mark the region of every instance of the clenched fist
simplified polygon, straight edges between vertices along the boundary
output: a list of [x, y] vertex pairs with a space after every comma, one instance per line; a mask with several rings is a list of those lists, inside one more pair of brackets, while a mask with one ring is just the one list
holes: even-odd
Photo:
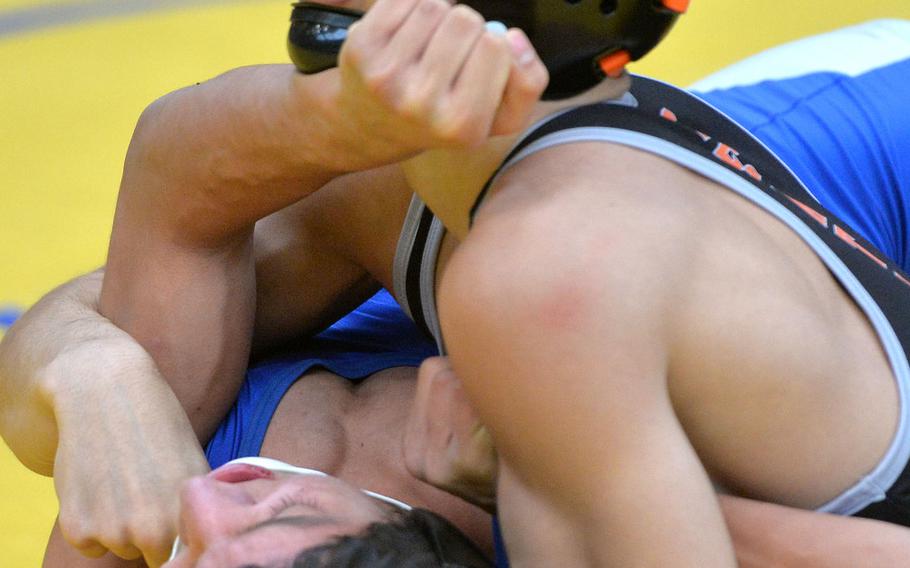
[[427, 149], [443, 147], [468, 147], [480, 144], [491, 136], [514, 133], [523, 127], [549, 80], [546, 69], [522, 31], [514, 28], [503, 33], [487, 29], [481, 15], [465, 5], [452, 5], [444, 0], [378, 0], [366, 15], [351, 27], [339, 57], [338, 81], [332, 120], [339, 138], [345, 140], [352, 156], [362, 156], [363, 168], [401, 160]]

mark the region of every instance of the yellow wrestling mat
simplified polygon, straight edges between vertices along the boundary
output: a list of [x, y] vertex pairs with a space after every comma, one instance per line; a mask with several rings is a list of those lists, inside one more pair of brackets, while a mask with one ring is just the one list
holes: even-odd
[[[60, 0], [56, 1], [0, 0], [0, 334], [23, 309], [58, 283], [100, 265], [104, 258], [122, 162], [134, 123], [142, 109], [157, 96], [239, 65], [285, 61], [284, 43], [290, 0]], [[746, 3], [723, 0], [693, 0], [692, 8], [665, 44], [634, 70], [684, 85], [739, 59], [775, 44], [874, 18], [893, 17], [910, 18], [910, 3], [905, 0], [870, 0], [862, 3], [843, 0], [755, 0]], [[57, 510], [52, 482], [28, 471], [0, 443], [0, 567], [39, 567], [45, 541]]]

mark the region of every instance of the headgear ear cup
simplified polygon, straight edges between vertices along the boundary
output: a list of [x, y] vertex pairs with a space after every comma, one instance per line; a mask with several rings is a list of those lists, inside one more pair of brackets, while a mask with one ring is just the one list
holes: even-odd
[[362, 12], [307, 2], [298, 2], [293, 5], [290, 28], [287, 41], [287, 47], [291, 60], [300, 71], [307, 74], [316, 73], [337, 66], [337, 58], [350, 26], [363, 16]]

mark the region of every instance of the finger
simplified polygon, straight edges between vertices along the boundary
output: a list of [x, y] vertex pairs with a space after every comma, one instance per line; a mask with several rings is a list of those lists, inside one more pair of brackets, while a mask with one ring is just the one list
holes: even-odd
[[71, 518], [79, 518], [73, 516], [66, 510], [65, 506], [61, 505], [61, 510], [57, 521], [60, 529], [60, 533], [67, 544], [75, 549], [84, 556], [95, 558], [102, 556], [108, 552], [107, 547], [103, 546], [98, 540], [89, 535], [90, 533], [86, 525], [78, 521], [74, 523], [67, 520]]
[[136, 544], [141, 550], [141, 555], [150, 568], [155, 568], [165, 563], [169, 558], [172, 548], [175, 535], [169, 533], [163, 534], [157, 537], [141, 540], [137, 539]]
[[449, 368], [448, 357], [435, 356], [425, 359], [421, 364], [418, 370], [417, 387], [417, 393], [415, 397], [420, 400], [429, 400], [435, 379], [439, 373], [444, 371]]
[[505, 36], [485, 31], [478, 39], [456, 81], [452, 94], [451, 112], [445, 117], [444, 126], [441, 130], [453, 142], [465, 145], [473, 145], [483, 142], [489, 135], [493, 119], [501, 103], [504, 88], [507, 82], [511, 66], [511, 54]]
[[549, 78], [547, 70], [528, 39], [522, 30], [513, 27], [507, 34], [513, 58], [512, 66], [502, 101], [491, 127], [491, 135], [512, 134], [525, 127], [529, 118], [547, 85]]
[[118, 544], [109, 546], [109, 550], [117, 557], [127, 560], [134, 560], [142, 557], [143, 555], [140, 549], [130, 544], [124, 543], [118, 543]]
[[433, 77], [433, 83], [439, 89], [433, 94], [437, 96], [452, 88], [477, 40], [484, 32], [483, 18], [476, 12], [464, 5], [459, 5], [450, 10], [429, 43], [420, 62], [418, 75], [422, 77]]
[[377, 57], [402, 63], [417, 61], [420, 57], [440, 23], [445, 19], [447, 14], [450, 10], [448, 3], [443, 0], [418, 0], [417, 4], [393, 35], [387, 46]]
[[386, 46], [413, 9], [419, 0], [378, 0], [374, 6], [363, 17], [348, 28], [347, 35], [339, 55], [339, 67], [351, 66], [358, 68], [369, 63], [376, 64], [375, 54]]
[[370, 10], [355, 25], [359, 28], [369, 31], [370, 36], [379, 39], [388, 39], [392, 37], [412, 11], [420, 0], [377, 0]]
[[92, 558], [98, 558], [105, 555], [108, 551], [107, 548], [94, 541], [77, 545], [73, 544], [73, 546], [78, 552], [84, 556]]
[[169, 558], [170, 554], [169, 548], [167, 552], [163, 554], [157, 551], [156, 552], [148, 553], [143, 554], [143, 558], [148, 566], [150, 568], [158, 568], [166, 562]]

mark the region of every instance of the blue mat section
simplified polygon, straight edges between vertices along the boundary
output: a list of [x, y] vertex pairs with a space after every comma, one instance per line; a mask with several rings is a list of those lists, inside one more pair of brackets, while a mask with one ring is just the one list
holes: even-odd
[[22, 314], [22, 310], [18, 308], [10, 306], [0, 306], [0, 330], [4, 330], [10, 327]]

